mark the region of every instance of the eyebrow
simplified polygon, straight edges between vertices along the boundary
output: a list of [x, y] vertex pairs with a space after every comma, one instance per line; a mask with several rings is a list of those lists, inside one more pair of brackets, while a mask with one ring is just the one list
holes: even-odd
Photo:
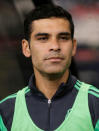
[[61, 32], [57, 35], [60, 35], [71, 36], [71, 33], [67, 32]]
[[34, 35], [36, 36], [34, 37], [43, 36], [49, 36], [49, 34], [47, 33], [38, 33]]
[[[47, 33], [42, 33], [38, 32], [40, 33], [35, 34], [35, 37], [44, 36], [49, 36], [49, 34]], [[60, 32], [58, 35], [58, 36], [63, 35], [67, 36], [71, 36], [71, 33], [67, 32]]]

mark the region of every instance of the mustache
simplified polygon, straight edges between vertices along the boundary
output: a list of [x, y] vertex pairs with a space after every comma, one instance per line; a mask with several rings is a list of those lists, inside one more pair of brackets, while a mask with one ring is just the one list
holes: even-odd
[[65, 57], [62, 53], [58, 53], [54, 52], [55, 53], [46, 54], [48, 55], [44, 56], [44, 60], [47, 60], [52, 58], [56, 58], [65, 59]]

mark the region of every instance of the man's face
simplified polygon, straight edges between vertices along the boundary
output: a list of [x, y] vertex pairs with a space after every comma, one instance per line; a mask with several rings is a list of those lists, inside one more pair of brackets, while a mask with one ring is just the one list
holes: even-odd
[[[32, 24], [32, 32], [30, 38], [30, 42], [27, 46], [28, 47], [24, 48], [25, 44], [24, 44], [25, 42], [23, 40], [23, 53], [27, 56], [31, 56], [34, 70], [34, 72], [36, 71], [41, 73], [44, 74], [60, 74], [65, 73], [68, 69], [71, 62], [71, 57], [74, 56], [76, 48], [76, 40], [72, 40], [71, 37], [70, 25], [68, 21], [68, 20], [61, 18], [47, 18], [49, 19], [45, 19], [35, 20]], [[24, 49], [29, 48], [29, 44], [30, 44], [29, 54], [27, 55], [24, 53], [25, 52]]]

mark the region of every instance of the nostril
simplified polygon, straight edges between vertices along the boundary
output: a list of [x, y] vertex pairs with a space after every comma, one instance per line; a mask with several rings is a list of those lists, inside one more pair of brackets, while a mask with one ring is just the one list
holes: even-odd
[[62, 50], [60, 48], [56, 49], [52, 49], [54, 48], [50, 49], [50, 51], [59, 52]]

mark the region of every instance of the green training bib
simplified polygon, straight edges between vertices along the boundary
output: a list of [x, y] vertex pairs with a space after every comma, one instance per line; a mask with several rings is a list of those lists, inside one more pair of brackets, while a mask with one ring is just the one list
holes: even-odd
[[[94, 129], [92, 123], [90, 114], [88, 104], [88, 90], [90, 87], [90, 85], [83, 83], [79, 91], [72, 108], [69, 114], [68, 114], [63, 122], [55, 131], [94, 131]], [[32, 120], [28, 112], [28, 111], [25, 98], [25, 91], [26, 91], [28, 87], [26, 87], [17, 93], [16, 101], [15, 104], [15, 108], [13, 120], [12, 124], [11, 131], [44, 131], [35, 125], [35, 124]]]

